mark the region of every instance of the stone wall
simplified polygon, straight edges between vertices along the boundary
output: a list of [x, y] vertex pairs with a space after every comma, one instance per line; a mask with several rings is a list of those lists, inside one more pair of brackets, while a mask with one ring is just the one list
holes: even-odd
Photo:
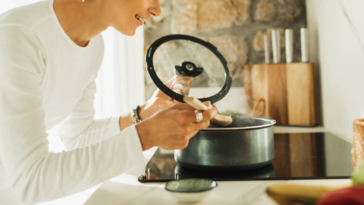
[[[306, 7], [305, 0], [160, 0], [162, 15], [158, 17], [153, 17], [145, 23], [145, 52], [153, 41], [163, 36], [171, 34], [186, 34], [194, 36], [210, 42], [215, 45], [224, 56], [228, 62], [229, 69], [233, 78], [233, 87], [243, 87], [243, 68], [244, 64], [251, 64], [264, 63], [264, 48], [263, 35], [270, 34], [272, 29], [279, 29], [281, 34], [281, 50], [282, 62], [285, 62], [284, 28], [293, 28], [295, 42], [294, 49], [294, 61], [300, 61], [300, 51], [299, 28], [306, 27]], [[147, 72], [145, 72], [146, 90], [146, 99], [149, 99], [156, 87], [150, 78]]]

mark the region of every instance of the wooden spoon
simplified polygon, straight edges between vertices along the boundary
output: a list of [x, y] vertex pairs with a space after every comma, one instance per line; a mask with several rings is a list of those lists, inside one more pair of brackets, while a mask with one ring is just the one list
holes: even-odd
[[[210, 120], [210, 123], [215, 126], [222, 127], [230, 125], [232, 122], [232, 118], [229, 116], [225, 116], [217, 114], [215, 117]], [[183, 98], [184, 102], [185, 102], [195, 108], [195, 109], [204, 111], [205, 110], [209, 110], [210, 108], [208, 107], [199, 100], [197, 98], [191, 97], [185, 97]]]

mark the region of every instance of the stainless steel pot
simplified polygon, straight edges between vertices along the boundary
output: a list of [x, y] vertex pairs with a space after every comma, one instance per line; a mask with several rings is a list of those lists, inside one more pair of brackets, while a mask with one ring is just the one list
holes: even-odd
[[200, 131], [191, 139], [187, 148], [180, 150], [175, 150], [175, 159], [179, 165], [187, 168], [210, 171], [237, 171], [255, 169], [268, 165], [274, 160], [274, 150], [273, 127], [276, 121], [272, 119], [255, 117], [240, 116], [238, 117], [233, 117], [233, 122], [229, 127], [217, 128], [208, 128]]

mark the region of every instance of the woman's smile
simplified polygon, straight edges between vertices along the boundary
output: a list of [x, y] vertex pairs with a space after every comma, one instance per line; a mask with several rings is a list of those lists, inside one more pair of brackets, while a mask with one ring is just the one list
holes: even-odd
[[137, 20], [140, 26], [144, 24], [145, 20], [146, 21], [148, 20], [144, 19], [137, 14], [136, 13], [135, 17]]
[[113, 27], [117, 30], [125, 35], [132, 36], [134, 35], [137, 28], [142, 25], [152, 16], [159, 16], [161, 13], [160, 5], [159, 4], [159, 0], [109, 0], [107, 1], [105, 0], [106, 3], [102, 4], [105, 6], [105, 10], [108, 16], [110, 16], [109, 20], [110, 24], [109, 25]]

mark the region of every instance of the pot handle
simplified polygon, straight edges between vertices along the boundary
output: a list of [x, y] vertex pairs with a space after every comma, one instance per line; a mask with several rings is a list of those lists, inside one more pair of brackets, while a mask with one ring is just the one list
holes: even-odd
[[[260, 98], [255, 104], [251, 114], [251, 116], [256, 116], [255, 113], [260, 103], [263, 103], [263, 117], [265, 114], [265, 109], [266, 103], [264, 98]], [[257, 117], [259, 117], [258, 115]]]

